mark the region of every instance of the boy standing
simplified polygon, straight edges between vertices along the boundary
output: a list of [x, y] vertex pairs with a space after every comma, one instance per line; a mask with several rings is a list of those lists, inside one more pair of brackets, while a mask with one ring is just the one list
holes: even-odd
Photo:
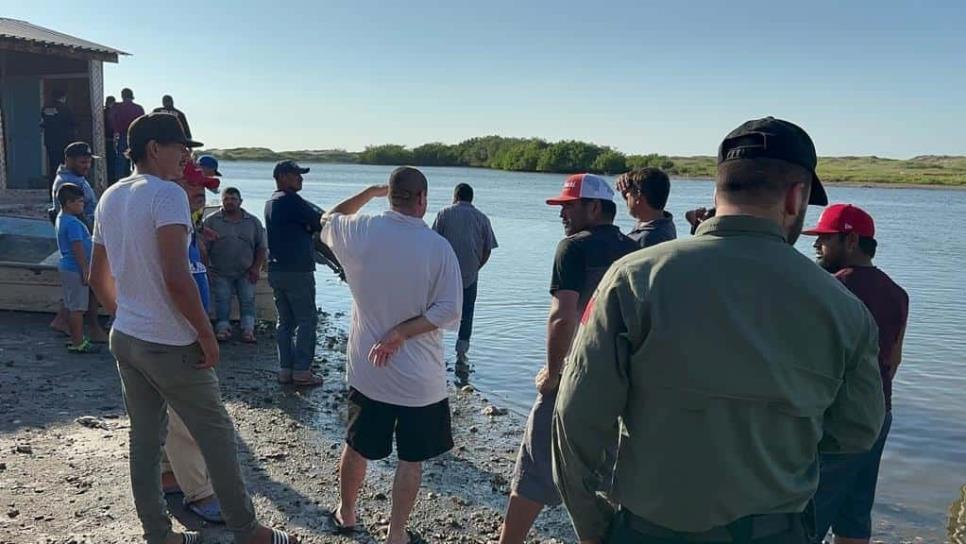
[[61, 207], [55, 223], [57, 232], [58, 246], [61, 256], [59, 267], [65, 307], [69, 313], [68, 321], [71, 341], [67, 348], [70, 353], [93, 353], [99, 351], [84, 334], [84, 319], [86, 314], [92, 337], [101, 341], [107, 337], [97, 320], [96, 299], [91, 296], [87, 281], [89, 260], [92, 248], [92, 241], [90, 232], [82, 219], [85, 207], [84, 192], [79, 186], [72, 184], [64, 184], [56, 194]]

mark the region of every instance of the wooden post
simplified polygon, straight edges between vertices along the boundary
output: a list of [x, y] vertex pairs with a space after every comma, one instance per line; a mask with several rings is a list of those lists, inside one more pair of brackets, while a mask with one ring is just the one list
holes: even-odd
[[103, 157], [99, 160], [95, 160], [91, 173], [93, 179], [89, 180], [98, 193], [102, 193], [107, 187], [107, 170], [105, 161], [107, 158], [105, 144], [105, 128], [103, 124], [103, 61], [93, 59], [88, 61], [89, 67], [88, 74], [89, 78], [91, 115], [92, 125], [92, 145], [95, 155]]
[[[5, 139], [4, 127], [5, 123], [2, 100], [0, 100], [0, 190], [7, 189], [7, 173], [6, 162]], [[0, 51], [0, 92], [2, 92], [5, 79], [6, 65], [6, 55], [5, 51]]]

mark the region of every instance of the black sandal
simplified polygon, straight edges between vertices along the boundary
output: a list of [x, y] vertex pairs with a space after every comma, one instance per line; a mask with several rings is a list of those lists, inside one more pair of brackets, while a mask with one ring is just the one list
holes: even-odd
[[429, 544], [419, 535], [420, 534], [408, 529], [406, 531], [408, 538], [409, 536], [408, 544]]
[[290, 544], [295, 541], [290, 540], [290, 538], [288, 534], [282, 531], [275, 529], [271, 529], [272, 535], [271, 544]]
[[357, 525], [348, 526], [338, 519], [337, 512], [334, 508], [329, 510], [325, 511], [324, 515], [331, 525], [329, 532], [334, 535], [347, 536], [351, 536], [357, 532]]

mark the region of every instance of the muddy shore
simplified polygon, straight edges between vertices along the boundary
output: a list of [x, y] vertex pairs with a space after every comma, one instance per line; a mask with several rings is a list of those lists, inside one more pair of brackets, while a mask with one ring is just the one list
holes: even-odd
[[[89, 544], [142, 542], [131, 496], [127, 460], [128, 425], [114, 363], [107, 351], [94, 355], [70, 355], [64, 350], [64, 338], [46, 328], [49, 315], [0, 312], [0, 467], [0, 543]], [[323, 387], [305, 390], [274, 383], [275, 353], [270, 330], [261, 332], [255, 347], [235, 342], [224, 344], [219, 373], [224, 398], [240, 436], [239, 457], [260, 518], [268, 525], [290, 529], [305, 542], [381, 542], [388, 524], [393, 459], [371, 463], [358, 515], [367, 530], [351, 539], [327, 535], [323, 511], [337, 502], [337, 464], [344, 433], [345, 410], [344, 359], [345, 340], [333, 323], [341, 317], [327, 317], [320, 322], [320, 354], [314, 365], [327, 380]], [[482, 393], [452, 388], [451, 399], [456, 450], [425, 464], [422, 489], [410, 525], [430, 542], [482, 543], [496, 540], [523, 422], [514, 412], [484, 415], [491, 403]], [[563, 508], [545, 510], [530, 537], [535, 541], [574, 541], [574, 536]], [[231, 543], [230, 533], [219, 526], [208, 525], [183, 509], [177, 499], [168, 500], [176, 525], [204, 531], [207, 543]]]

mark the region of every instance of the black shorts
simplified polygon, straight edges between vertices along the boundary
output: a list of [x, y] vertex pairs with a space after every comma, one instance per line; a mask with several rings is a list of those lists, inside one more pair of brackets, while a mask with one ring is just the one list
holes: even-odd
[[350, 387], [348, 423], [346, 442], [354, 450], [365, 458], [371, 460], [383, 459], [391, 454], [394, 434], [399, 459], [408, 462], [421, 462], [440, 455], [454, 447], [448, 398], [436, 403], [421, 407], [400, 406], [381, 402], [370, 399], [355, 389]]

